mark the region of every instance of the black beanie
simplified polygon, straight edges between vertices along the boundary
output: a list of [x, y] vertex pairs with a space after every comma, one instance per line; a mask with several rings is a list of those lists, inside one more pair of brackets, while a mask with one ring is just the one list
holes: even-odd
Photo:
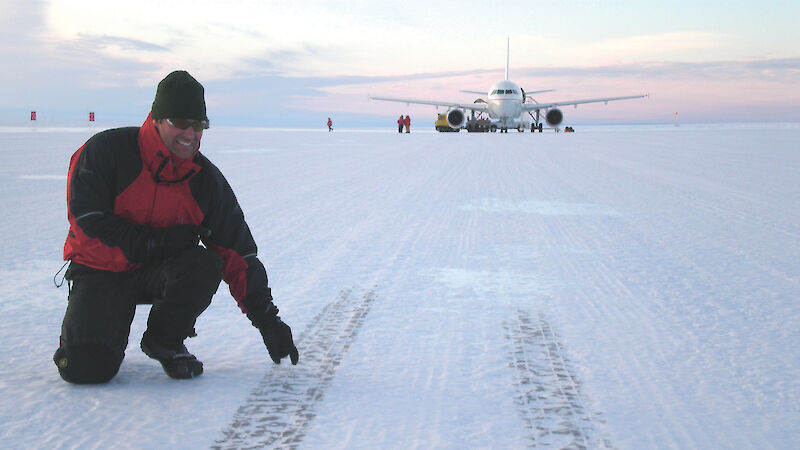
[[176, 118], [196, 120], [208, 120], [206, 113], [206, 107], [204, 99], [204, 87], [187, 72], [182, 70], [172, 72], [159, 82], [155, 98], [152, 107], [151, 117], [155, 119]]

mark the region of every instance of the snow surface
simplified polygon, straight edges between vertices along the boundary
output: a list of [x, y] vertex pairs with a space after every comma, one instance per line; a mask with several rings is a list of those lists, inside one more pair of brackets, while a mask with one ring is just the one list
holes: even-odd
[[223, 286], [197, 324], [198, 336], [186, 344], [205, 364], [205, 374], [194, 380], [174, 381], [138, 349], [148, 307], [139, 306], [125, 360], [117, 377], [105, 386], [75, 386], [62, 382], [52, 361], [66, 304], [67, 289], [53, 287], [67, 228], [64, 188], [69, 157], [96, 129], [0, 128], [0, 237], [0, 448], [240, 448], [270, 446], [306, 448], [629, 448], [798, 448], [800, 426], [800, 125], [754, 125], [578, 127], [576, 133], [441, 134], [432, 132], [336, 131], [212, 128], [204, 136], [202, 151], [223, 170], [237, 194], [260, 249], [281, 315], [293, 328], [301, 354], [299, 366], [271, 364], [259, 337]]

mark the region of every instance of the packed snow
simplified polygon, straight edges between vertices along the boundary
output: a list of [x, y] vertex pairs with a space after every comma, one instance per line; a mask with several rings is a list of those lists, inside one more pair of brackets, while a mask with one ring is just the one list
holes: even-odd
[[257, 242], [282, 318], [292, 326], [300, 353], [300, 365], [272, 364], [257, 332], [241, 314], [224, 283], [197, 324], [198, 337], [187, 340], [187, 347], [205, 363], [205, 374], [193, 380], [172, 380], [138, 348], [149, 306], [138, 306], [125, 359], [118, 375], [108, 385], [78, 386], [62, 382], [52, 361], [66, 304], [67, 287], [55, 288], [66, 230], [65, 180], [70, 155], [97, 129], [0, 128], [0, 237], [0, 447], [5, 448], [523, 448], [795, 448], [800, 440], [800, 130], [797, 124], [576, 127], [576, 133], [441, 134], [420, 129], [402, 135], [390, 130], [302, 130], [210, 128], [200, 150], [219, 166], [235, 190]]

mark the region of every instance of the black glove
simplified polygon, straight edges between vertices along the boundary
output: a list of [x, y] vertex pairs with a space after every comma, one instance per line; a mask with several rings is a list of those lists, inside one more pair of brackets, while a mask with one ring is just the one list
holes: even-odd
[[190, 224], [183, 224], [170, 227], [162, 230], [162, 237], [163, 241], [162, 246], [165, 256], [171, 256], [189, 247], [198, 245], [200, 237], [209, 237], [211, 233], [210, 229], [202, 226]]
[[149, 229], [145, 241], [145, 259], [151, 261], [163, 259], [173, 255], [187, 248], [197, 245], [200, 237], [209, 237], [211, 233], [209, 229], [202, 226], [191, 224], [183, 224], [161, 229]]
[[290, 327], [286, 324], [276, 315], [271, 318], [264, 321], [258, 328], [262, 336], [265, 345], [271, 358], [276, 364], [280, 364], [280, 360], [289, 355], [292, 364], [297, 365], [299, 358], [299, 353], [294, 343]]

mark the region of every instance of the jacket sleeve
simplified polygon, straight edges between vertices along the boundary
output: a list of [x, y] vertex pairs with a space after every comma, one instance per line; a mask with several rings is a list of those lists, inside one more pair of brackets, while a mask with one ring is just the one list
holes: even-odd
[[[94, 136], [72, 157], [68, 180], [68, 203], [70, 226], [78, 229], [87, 236], [98, 240], [108, 247], [118, 248], [131, 263], [136, 264], [144, 262], [148, 246], [153, 244], [154, 232], [147, 227], [135, 225], [114, 214], [114, 199], [121, 189], [132, 181], [141, 169], [141, 163], [138, 159], [138, 151], [135, 128], [127, 130], [111, 130], [119, 133], [104, 132]], [[132, 135], [132, 139], [120, 139], [120, 131]]]
[[203, 224], [211, 230], [211, 235], [203, 240], [205, 245], [223, 258], [223, 277], [242, 312], [246, 314], [254, 326], [258, 327], [277, 314], [278, 310], [272, 302], [271, 290], [268, 286], [268, 277], [264, 266], [257, 256], [257, 247], [241, 208], [228, 182], [217, 168], [209, 163], [209, 172], [213, 173], [216, 188]]

